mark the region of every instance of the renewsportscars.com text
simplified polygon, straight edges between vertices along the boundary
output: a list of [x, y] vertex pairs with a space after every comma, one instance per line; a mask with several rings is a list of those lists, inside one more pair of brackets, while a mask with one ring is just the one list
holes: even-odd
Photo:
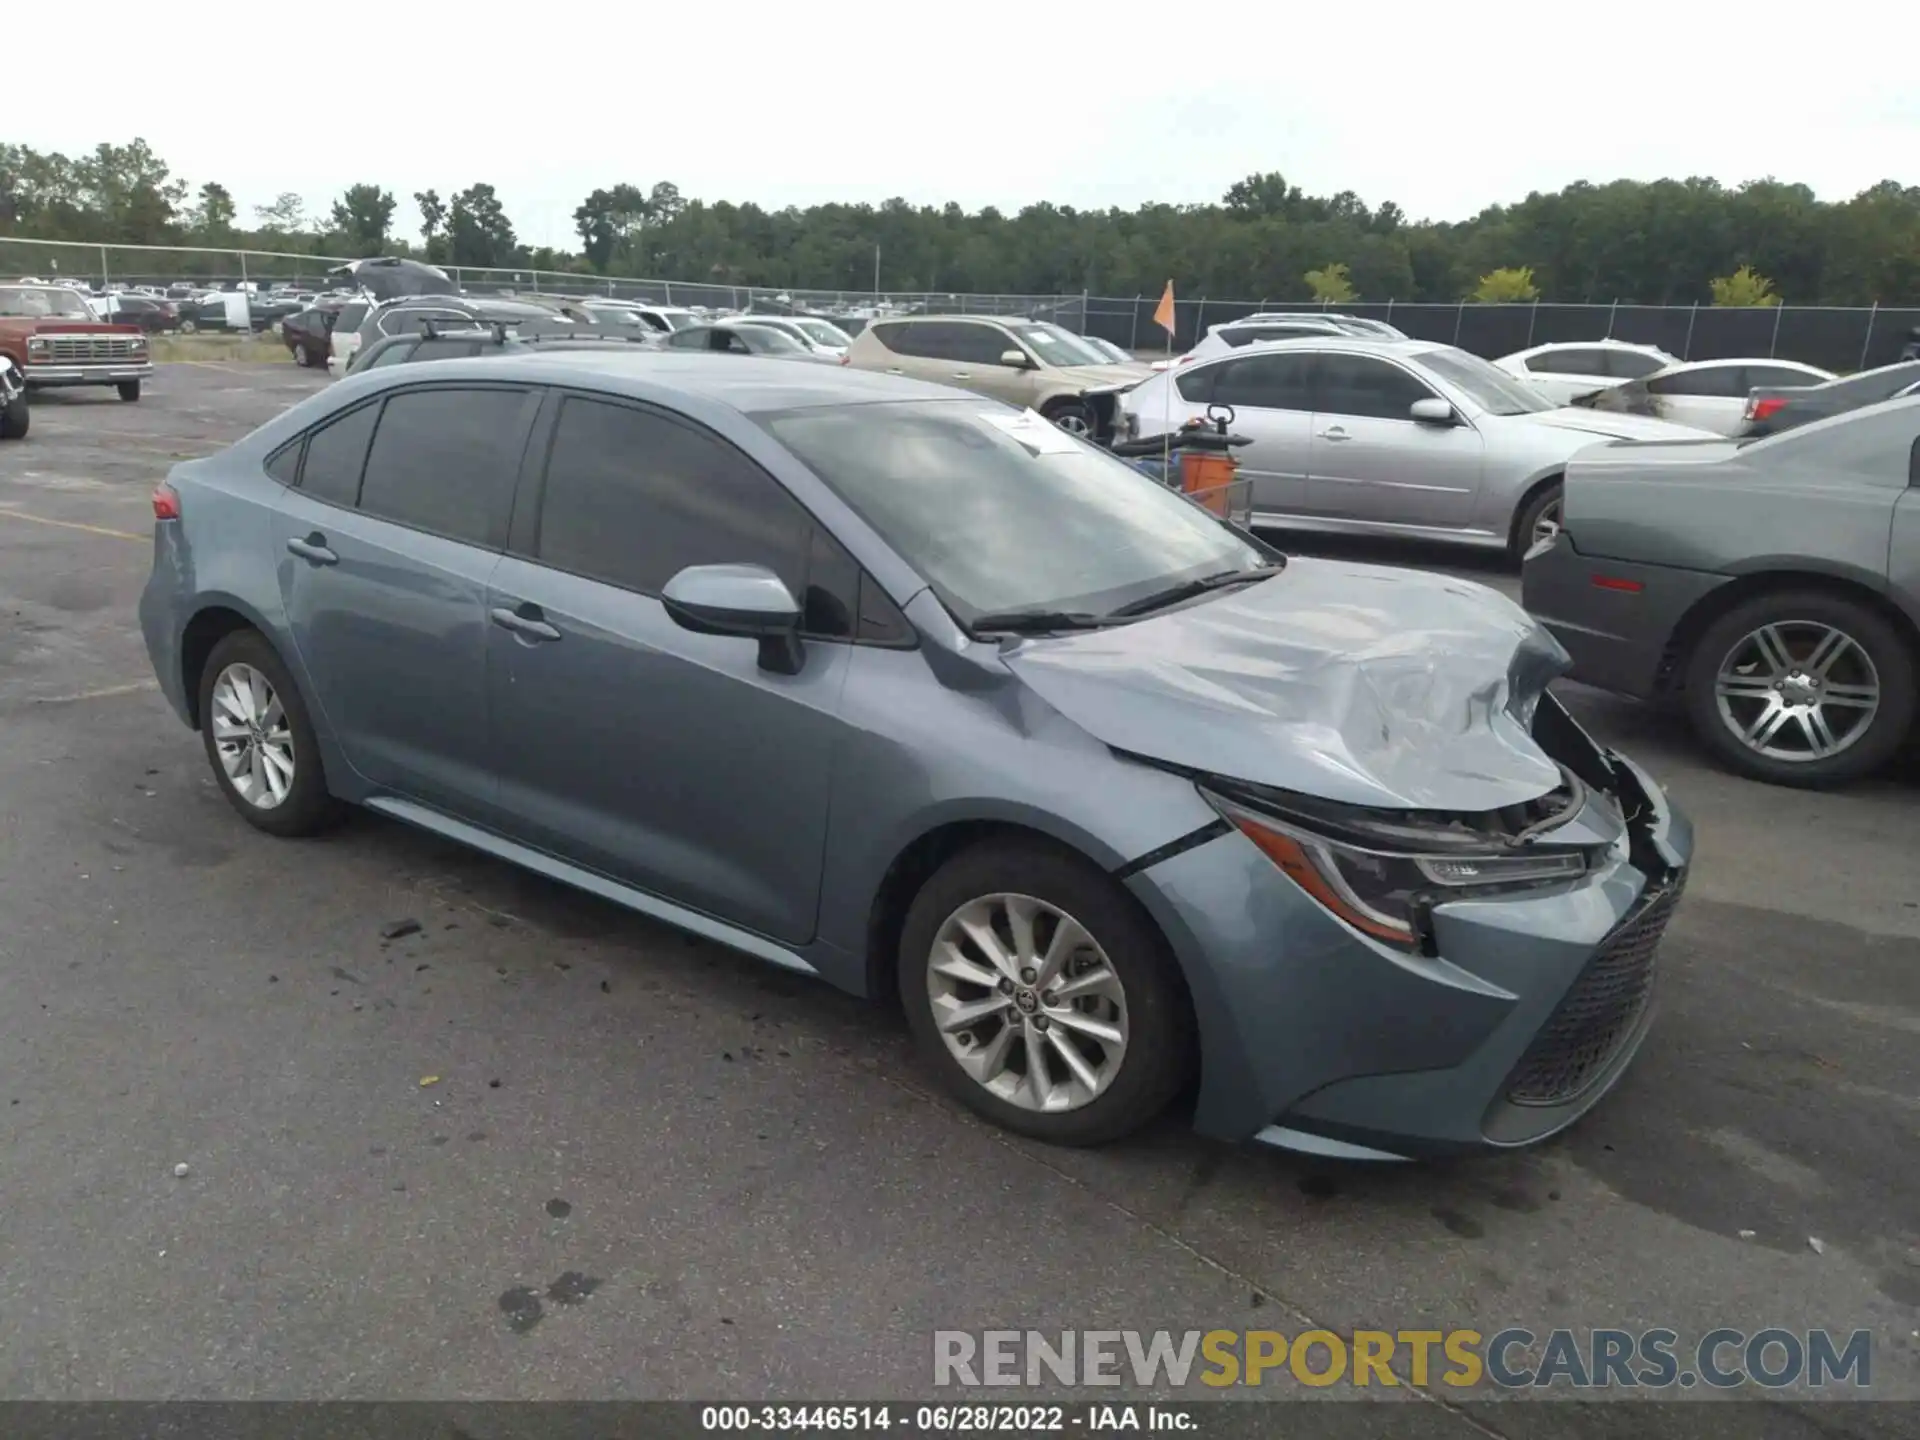
[[1071, 1386], [1158, 1388], [1258, 1386], [1272, 1384], [1369, 1387], [1417, 1386], [1600, 1389], [1847, 1387], [1863, 1391], [1871, 1386], [1872, 1334], [1868, 1331], [1715, 1329], [1688, 1342], [1672, 1329], [1556, 1329], [1542, 1333], [1511, 1326], [1488, 1335], [1478, 1330], [1308, 1330], [1291, 1335], [1275, 1330], [1152, 1331], [935, 1331], [933, 1338], [933, 1376], [936, 1387]]

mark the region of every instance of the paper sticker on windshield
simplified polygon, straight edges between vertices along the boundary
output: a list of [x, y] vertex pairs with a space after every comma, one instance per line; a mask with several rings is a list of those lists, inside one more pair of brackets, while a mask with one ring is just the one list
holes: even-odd
[[979, 418], [1006, 433], [1036, 454], [1072, 453], [1078, 447], [1074, 438], [1033, 410], [1029, 409], [1018, 415], [990, 412], [980, 412]]

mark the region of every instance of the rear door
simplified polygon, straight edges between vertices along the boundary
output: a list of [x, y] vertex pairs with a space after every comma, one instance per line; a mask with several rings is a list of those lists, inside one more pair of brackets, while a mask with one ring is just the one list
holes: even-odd
[[1646, 383], [1659, 418], [1726, 436], [1737, 434], [1742, 427], [1749, 385], [1746, 379], [1747, 365], [1737, 361], [1706, 363], [1651, 378]]
[[1209, 404], [1231, 408], [1231, 432], [1249, 437], [1252, 443], [1235, 451], [1240, 477], [1249, 480], [1254, 511], [1277, 515], [1304, 513], [1309, 509], [1307, 480], [1313, 431], [1312, 376], [1316, 355], [1308, 351], [1267, 351], [1250, 353], [1195, 369], [1175, 372], [1172, 382], [1183, 400], [1204, 410]]
[[883, 322], [873, 327], [875, 337], [887, 352], [884, 373], [903, 375], [939, 383], [953, 368], [959, 341], [955, 334], [959, 327], [947, 321], [909, 321]]
[[[578, 864], [785, 943], [804, 944], [814, 932], [841, 692], [858, 608], [859, 568], [777, 481], [718, 435], [670, 412], [602, 396], [556, 395], [542, 474], [526, 486], [516, 508], [511, 546], [488, 595], [495, 771], [512, 832]], [[805, 609], [805, 655], [798, 675], [762, 670], [754, 640], [691, 633], [670, 619], [657, 596], [668, 580], [687, 565], [761, 563], [783, 578]]]
[[504, 543], [515, 477], [537, 402], [537, 393], [525, 387], [463, 384], [390, 390], [306, 436], [296, 486], [283, 492], [275, 520], [282, 596], [302, 663], [315, 683], [313, 696], [351, 766], [373, 787], [478, 820], [489, 819], [494, 791], [487, 731], [487, 585]]
[[1484, 444], [1479, 432], [1467, 423], [1444, 425], [1413, 420], [1410, 406], [1423, 399], [1444, 399], [1412, 371], [1376, 355], [1327, 351], [1320, 355], [1314, 378], [1314, 410], [1307, 493], [1309, 510], [1316, 516], [1388, 525], [1461, 530], [1472, 523], [1481, 480]]

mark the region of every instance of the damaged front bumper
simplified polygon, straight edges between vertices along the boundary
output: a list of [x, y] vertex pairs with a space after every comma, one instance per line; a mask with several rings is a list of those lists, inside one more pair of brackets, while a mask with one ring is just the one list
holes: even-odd
[[1432, 909], [1432, 953], [1409, 953], [1368, 939], [1311, 899], [1242, 834], [1232, 833], [1143, 871], [1128, 882], [1182, 954], [1201, 1030], [1203, 1069], [1194, 1122], [1203, 1133], [1358, 1159], [1398, 1159], [1526, 1146], [1560, 1131], [1597, 1103], [1627, 1069], [1651, 1022], [1660, 940], [1684, 889], [1692, 848], [1691, 826], [1637, 765], [1594, 744], [1556, 701], [1545, 695], [1532, 718], [1536, 742], [1587, 787], [1585, 806], [1567, 825], [1611, 837], [1604, 860], [1577, 884], [1536, 892], [1446, 901]]

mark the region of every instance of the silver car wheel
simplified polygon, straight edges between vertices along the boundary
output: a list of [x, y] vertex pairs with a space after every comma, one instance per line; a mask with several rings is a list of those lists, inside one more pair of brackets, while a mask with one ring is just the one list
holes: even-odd
[[1003, 893], [980, 897], [957, 908], [939, 928], [927, 961], [927, 981], [934, 1022], [948, 1050], [963, 1071], [988, 1092], [1018, 1108], [1057, 1114], [1083, 1108], [1109, 1089], [1125, 1060], [1129, 1031], [1125, 989], [1105, 952], [1081, 923], [1049, 903], [1030, 896]]
[[295, 774], [294, 742], [285, 708], [266, 676], [250, 665], [235, 662], [222, 670], [213, 686], [211, 723], [216, 751], [227, 780], [237, 794], [257, 808], [269, 811], [284, 802], [291, 790]]
[[1092, 428], [1085, 416], [1075, 411], [1068, 411], [1055, 418], [1054, 422], [1057, 427], [1070, 434], [1083, 438], [1091, 438]]
[[1738, 641], [1722, 659], [1715, 681], [1715, 700], [1722, 723], [1746, 747], [1777, 762], [1802, 763], [1825, 760], [1848, 749], [1870, 729], [1881, 702], [1880, 676], [1866, 648], [1838, 628], [1816, 621], [1780, 621], [1757, 628]]
[[1563, 498], [1556, 496], [1541, 511], [1535, 520], [1531, 536], [1531, 545], [1536, 546], [1556, 540], [1562, 529]]

